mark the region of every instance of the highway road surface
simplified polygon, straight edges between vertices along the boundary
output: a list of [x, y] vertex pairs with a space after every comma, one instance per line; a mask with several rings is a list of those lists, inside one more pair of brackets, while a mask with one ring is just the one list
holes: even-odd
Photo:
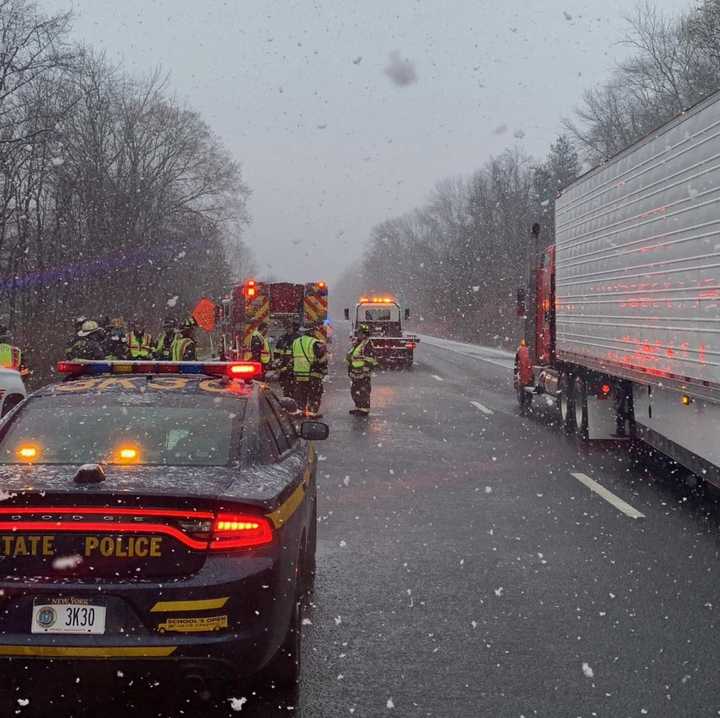
[[[720, 604], [718, 509], [712, 496], [690, 490], [661, 465], [633, 462], [628, 444], [582, 445], [553, 426], [554, 412], [546, 406], [528, 418], [519, 417], [512, 389], [512, 356], [500, 350], [423, 337], [412, 372], [381, 372], [373, 382], [373, 414], [367, 421], [347, 415], [351, 405], [339, 330], [323, 409], [332, 432], [330, 441], [320, 445], [318, 575], [313, 607], [306, 618], [302, 691], [288, 700], [241, 690], [212, 706], [186, 700], [171, 678], [152, 685], [122, 676], [105, 690], [81, 690], [71, 679], [57, 695], [55, 715], [208, 716], [212, 715], [332, 717], [566, 717], [720, 716], [719, 634]], [[30, 705], [13, 704], [17, 715], [29, 714]], [[32, 699], [32, 686], [14, 699]]]

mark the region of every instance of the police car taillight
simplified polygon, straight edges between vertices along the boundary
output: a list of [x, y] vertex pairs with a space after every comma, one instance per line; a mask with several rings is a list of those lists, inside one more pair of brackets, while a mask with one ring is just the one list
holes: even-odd
[[271, 523], [267, 518], [250, 514], [219, 513], [214, 520], [210, 545], [210, 550], [217, 551], [259, 547], [271, 543], [273, 539], [273, 531]]

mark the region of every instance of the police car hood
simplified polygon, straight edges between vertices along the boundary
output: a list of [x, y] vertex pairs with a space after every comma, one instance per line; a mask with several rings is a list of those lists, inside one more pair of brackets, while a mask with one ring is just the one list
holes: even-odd
[[68, 494], [73, 502], [85, 495], [116, 497], [124, 503], [134, 503], [144, 497], [155, 499], [181, 499], [185, 503], [191, 503], [195, 500], [241, 502], [272, 509], [280, 495], [297, 474], [299, 467], [291, 459], [282, 466], [240, 468], [236, 467], [188, 466], [104, 466], [105, 480], [98, 483], [78, 484], [74, 479], [81, 465], [7, 465], [0, 467], [0, 500], [15, 503], [23, 495]]

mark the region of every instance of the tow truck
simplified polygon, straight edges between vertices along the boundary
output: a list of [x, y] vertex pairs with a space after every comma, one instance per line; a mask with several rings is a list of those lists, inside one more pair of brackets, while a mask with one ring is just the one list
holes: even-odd
[[[401, 315], [406, 322], [410, 317], [410, 311], [407, 307], [402, 313], [397, 298], [390, 296], [361, 296], [356, 304], [352, 327], [353, 338], [359, 325], [366, 325], [370, 333], [370, 340], [374, 355], [380, 366], [388, 367], [411, 368], [414, 360], [414, 351], [420, 340], [416, 335], [403, 335], [401, 323]], [[344, 314], [346, 320], [350, 321], [350, 309], [345, 307]]]

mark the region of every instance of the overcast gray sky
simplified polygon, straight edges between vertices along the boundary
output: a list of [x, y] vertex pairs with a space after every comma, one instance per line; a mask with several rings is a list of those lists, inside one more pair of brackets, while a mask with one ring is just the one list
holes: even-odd
[[[270, 272], [280, 280], [332, 279], [359, 253], [372, 225], [420, 205], [439, 178], [472, 172], [490, 156], [515, 143], [540, 158], [587, 87], [602, 81], [626, 50], [617, 44], [625, 32], [624, 18], [635, 6], [630, 0], [299, 0], [43, 0], [39, 4], [48, 10], [74, 9], [76, 37], [106, 50], [111, 58], [122, 59], [130, 70], [142, 73], [159, 65], [170, 72], [175, 93], [202, 113], [243, 166], [245, 179], [253, 191], [250, 207], [253, 223], [246, 237], [256, 256], [261, 276]], [[655, 0], [658, 7], [674, 14], [689, 5], [688, 0]], [[394, 80], [384, 71], [396, 51]], [[403, 62], [406, 57], [413, 62], [417, 81]]]

